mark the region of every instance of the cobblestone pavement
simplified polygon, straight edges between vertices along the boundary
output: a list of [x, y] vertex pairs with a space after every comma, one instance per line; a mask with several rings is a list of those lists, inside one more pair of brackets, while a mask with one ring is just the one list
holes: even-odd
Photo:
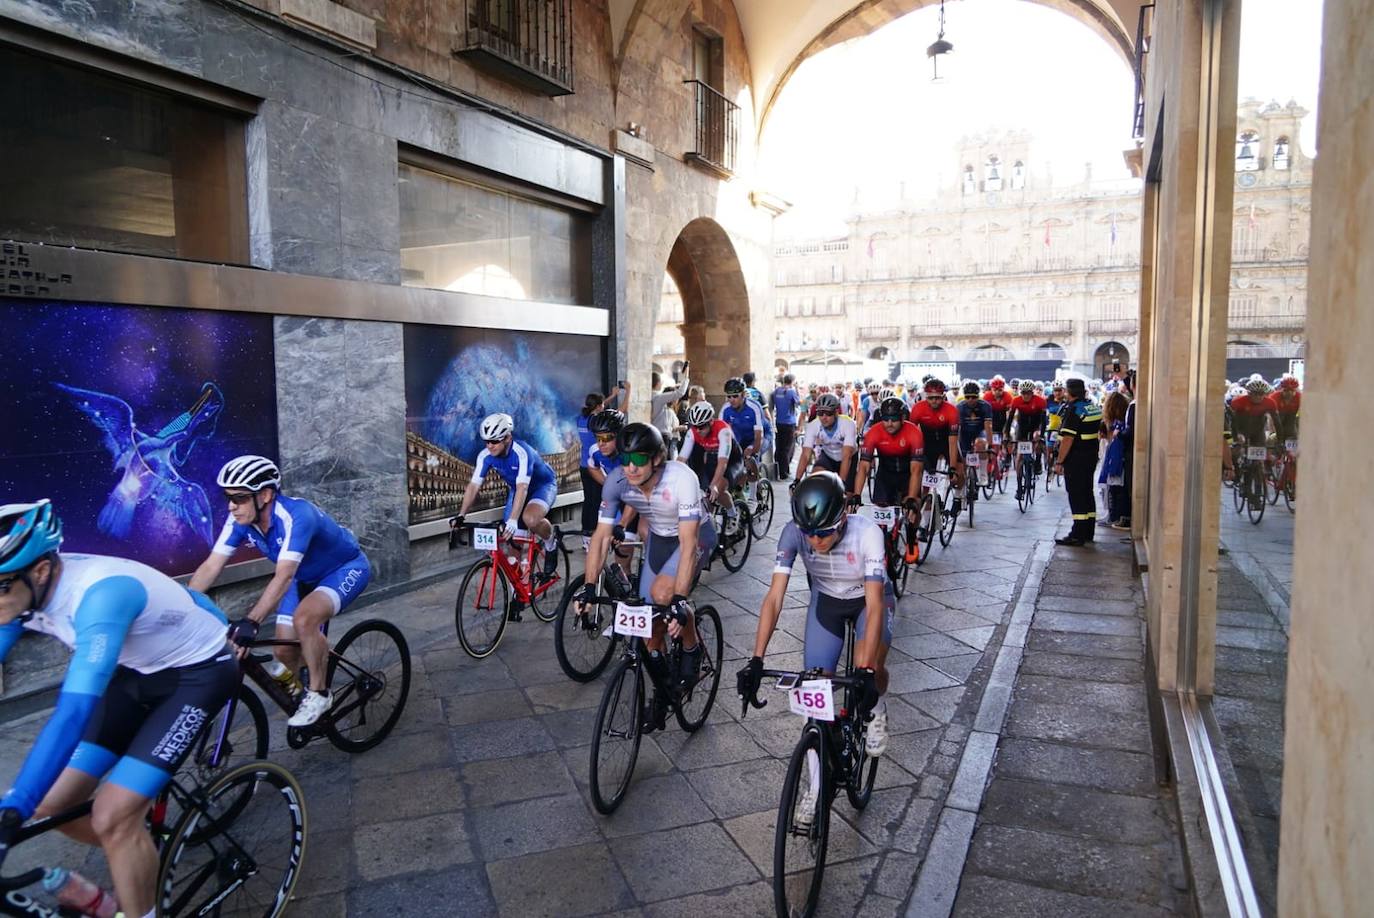
[[[481, 662], [468, 659], [456, 642], [452, 614], [457, 577], [371, 605], [348, 619], [378, 616], [397, 622], [407, 634], [415, 661], [410, 701], [395, 734], [376, 750], [352, 757], [320, 743], [297, 752], [285, 748], [282, 717], [273, 716], [273, 759], [294, 770], [305, 789], [310, 822], [308, 847], [293, 916], [761, 915], [771, 913], [771, 851], [776, 806], [787, 755], [799, 735], [800, 721], [778, 703], [742, 719], [733, 691], [733, 673], [751, 652], [758, 605], [771, 575], [773, 537], [757, 544], [744, 571], [731, 575], [718, 568], [706, 574], [695, 598], [719, 607], [727, 646], [721, 693], [705, 727], [691, 737], [674, 728], [645, 737], [629, 797], [619, 812], [605, 819], [591, 808], [586, 787], [592, 722], [603, 684], [576, 685], [563, 676], [553, 655], [551, 626], [527, 618], [509, 628], [499, 652]], [[979, 504], [975, 530], [962, 521], [952, 544], [910, 577], [910, 593], [900, 602], [891, 656], [890, 743], [871, 802], [862, 814], [837, 801], [821, 914], [874, 916], [903, 914], [974, 724], [974, 718], [1038, 542], [1051, 537], [1065, 510], [1058, 488], [1022, 516], [1009, 493]], [[805, 578], [796, 576], [769, 658], [770, 665], [799, 665], [805, 602]], [[9, 867], [53, 858], [103, 877], [101, 857], [56, 851], [66, 843], [57, 839], [20, 848]], [[12, 776], [42, 721], [32, 718], [6, 726], [0, 757], [0, 785]], [[1062, 691], [1073, 693], [1072, 671], [1063, 673]], [[1047, 698], [1036, 716], [1049, 716], [1055, 702]], [[1052, 861], [1060, 854], [1051, 846], [1040, 849]]]

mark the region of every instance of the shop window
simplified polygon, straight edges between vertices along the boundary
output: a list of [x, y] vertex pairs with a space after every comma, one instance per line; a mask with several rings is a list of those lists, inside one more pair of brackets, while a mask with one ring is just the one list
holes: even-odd
[[1259, 169], [1259, 158], [1257, 154], [1259, 143], [1259, 135], [1253, 131], [1244, 131], [1238, 136], [1236, 148], [1236, 161], [1235, 168], [1237, 172], [1255, 171]]
[[247, 263], [248, 256], [243, 117], [165, 92], [0, 46], [0, 84], [6, 88], [5, 116], [0, 121], [0, 238], [214, 262]]
[[531, 301], [585, 305], [590, 303], [590, 217], [581, 212], [402, 163], [399, 168], [400, 193], [401, 257], [404, 284]]
[[1281, 136], [1275, 142], [1273, 156], [1273, 165], [1275, 170], [1287, 170], [1290, 168], [1289, 145], [1289, 138], [1285, 136]]

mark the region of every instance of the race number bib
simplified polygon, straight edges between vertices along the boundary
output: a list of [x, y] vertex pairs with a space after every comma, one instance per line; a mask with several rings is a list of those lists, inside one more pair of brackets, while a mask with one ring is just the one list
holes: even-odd
[[1033, 444], [1029, 441], [1022, 441], [1017, 444], [1017, 452], [1021, 455], [1027, 455], [1033, 453]]
[[1285, 442], [1285, 447], [1289, 453], [1296, 453], [1298, 445], [1298, 441], [1295, 439], [1290, 439]]
[[495, 551], [497, 548], [497, 529], [475, 528], [473, 531], [473, 540], [472, 545], [475, 550], [482, 551]]
[[789, 691], [789, 705], [792, 712], [805, 717], [832, 722], [835, 718], [831, 681], [827, 679], [805, 681]]
[[896, 508], [892, 507], [873, 507], [871, 515], [874, 522], [883, 526], [890, 526], [894, 524], [896, 517]]
[[968, 455], [966, 460], [969, 467], [974, 468], [980, 467], [982, 462], [982, 456], [975, 452]]
[[936, 473], [923, 473], [923, 484], [925, 488], [935, 489], [939, 487], [941, 483], [941, 476]]
[[993, 434], [993, 445], [1000, 445], [1002, 441], [1002, 438], [1000, 434]]
[[1262, 461], [1266, 459], [1267, 455], [1267, 451], [1265, 447], [1246, 447], [1246, 459], [1254, 461]]
[[650, 638], [652, 634], [653, 611], [651, 606], [631, 606], [624, 603], [617, 603], [613, 625], [615, 633], [631, 637]]

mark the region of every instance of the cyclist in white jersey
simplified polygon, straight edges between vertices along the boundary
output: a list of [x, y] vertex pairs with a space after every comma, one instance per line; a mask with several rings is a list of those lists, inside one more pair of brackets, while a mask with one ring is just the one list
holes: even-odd
[[855, 628], [855, 676], [867, 681], [860, 701], [861, 711], [873, 710], [865, 741], [869, 755], [884, 754], [887, 743], [886, 705], [882, 700], [889, 680], [884, 664], [891, 640], [896, 598], [886, 574], [884, 538], [881, 527], [869, 518], [846, 512], [846, 491], [837, 474], [823, 471], [808, 476], [792, 493], [793, 518], [781, 533], [771, 585], [761, 605], [753, 658], [739, 673], [741, 692], [746, 698], [755, 698], [763, 669], [763, 659], [779, 618], [796, 558], [800, 555], [810, 578], [811, 593], [804, 638], [804, 668], [834, 673], [843, 649], [846, 620], [852, 620]]
[[[698, 568], [715, 545], [715, 533], [696, 474], [683, 463], [667, 460], [667, 451], [658, 429], [649, 424], [631, 423], [621, 429], [617, 446], [622, 466], [609, 474], [603, 487], [598, 523], [587, 552], [584, 585], [578, 598], [581, 603], [595, 596], [595, 584], [612, 541], [614, 528], [624, 506], [637, 512], [646, 538], [640, 581], [641, 596], [645, 602], [672, 607], [676, 617], [667, 624], [668, 634], [682, 640], [681, 671], [673, 676], [682, 683], [696, 680], [702, 658], [691, 604], [687, 598]], [[661, 729], [666, 712], [666, 702], [655, 697], [648, 726]], [[658, 623], [649, 645], [651, 667], [663, 650], [662, 623]]]
[[52, 635], [74, 651], [54, 709], [10, 788], [0, 800], [0, 863], [23, 820], [64, 811], [94, 796], [92, 815], [60, 827], [69, 837], [104, 849], [123, 914], [153, 918], [159, 857], [144, 820], [149, 807], [188, 754], [198, 736], [239, 685], [239, 667], [226, 641], [227, 619], [213, 603], [146, 565], [119, 558], [60, 553], [62, 526], [49, 501], [0, 507], [0, 663], [25, 630]]
[[806, 425], [801, 456], [797, 465], [793, 486], [797, 485], [808, 470], [814, 454], [817, 468], [837, 472], [846, 484], [853, 490], [853, 478], [856, 468], [854, 457], [858, 443], [857, 429], [853, 419], [842, 413], [840, 399], [828, 392], [817, 399], [816, 410], [817, 417]]

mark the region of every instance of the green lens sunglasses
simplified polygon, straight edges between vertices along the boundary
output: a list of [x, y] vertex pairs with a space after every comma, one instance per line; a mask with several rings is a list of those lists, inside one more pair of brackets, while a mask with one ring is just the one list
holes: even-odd
[[649, 465], [652, 461], [654, 454], [645, 452], [625, 452], [620, 454], [621, 465], [632, 465], [638, 467], [643, 467]]

